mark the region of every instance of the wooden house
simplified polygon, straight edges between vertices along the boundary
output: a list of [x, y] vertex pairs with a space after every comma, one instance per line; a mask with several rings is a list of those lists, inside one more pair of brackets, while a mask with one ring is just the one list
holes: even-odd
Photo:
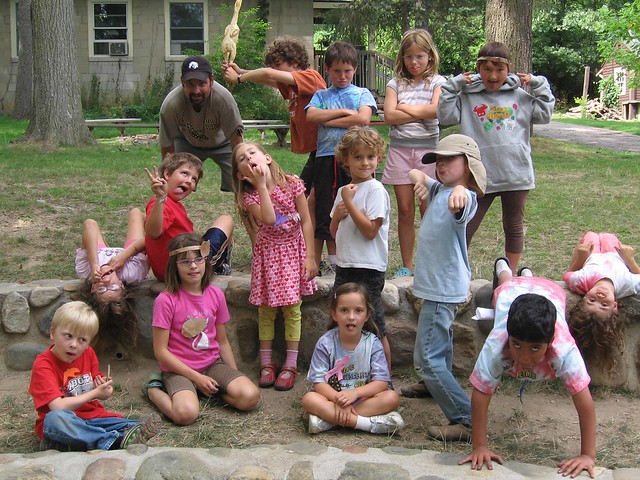
[[619, 104], [624, 120], [630, 120], [638, 118], [640, 106], [640, 88], [629, 88], [627, 83], [628, 77], [628, 73], [626, 68], [621, 66], [614, 60], [604, 64], [602, 68], [597, 74], [603, 78], [607, 78], [613, 75], [616, 83], [620, 88], [621, 92], [619, 95]]

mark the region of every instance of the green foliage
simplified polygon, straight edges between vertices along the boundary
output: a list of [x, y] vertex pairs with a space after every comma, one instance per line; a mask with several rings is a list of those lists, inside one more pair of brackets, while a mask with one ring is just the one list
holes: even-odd
[[429, 30], [432, 34], [440, 55], [440, 73], [447, 75], [454, 75], [468, 71], [475, 71], [475, 65], [478, 51], [486, 42], [485, 36], [483, 7], [484, 1], [476, 2], [448, 2], [456, 4], [456, 8], [444, 9], [440, 11], [432, 11]]
[[619, 9], [615, 9], [605, 6], [598, 11], [604, 20], [603, 38], [598, 42], [598, 49], [606, 61], [615, 60], [622, 66], [628, 68], [628, 87], [633, 88], [640, 88], [640, 2], [633, 1], [627, 3]]
[[[238, 105], [242, 118], [247, 119], [279, 119], [286, 123], [289, 123], [289, 115], [286, 103], [278, 93], [266, 86], [254, 83], [245, 83], [232, 87], [232, 93]], [[266, 33], [269, 28], [269, 23], [259, 17], [261, 11], [257, 8], [239, 12], [238, 23], [240, 31], [235, 62], [243, 69], [254, 69], [264, 67], [263, 61]], [[210, 52], [208, 56], [217, 79], [222, 79], [223, 54], [220, 47], [224, 34], [213, 34], [210, 43]], [[218, 11], [219, 18], [230, 18], [232, 13], [232, 7], [228, 5], [222, 5]]]
[[620, 87], [616, 84], [615, 80], [614, 75], [611, 75], [606, 78], [599, 81], [598, 87], [601, 99], [605, 106], [609, 108], [615, 109], [619, 109], [619, 96], [621, 92]]
[[590, 66], [590, 83], [593, 88], [596, 82], [595, 73], [599, 70], [601, 62], [596, 46], [600, 28], [601, 22], [597, 11], [588, 9], [576, 4], [564, 10], [551, 6], [544, 10], [538, 10], [534, 13], [533, 26], [533, 41], [532, 56], [533, 72], [538, 74], [545, 75], [549, 80], [556, 96], [560, 99], [565, 100], [582, 94], [584, 70], [586, 66]]
[[[439, 70], [447, 74], [454, 74], [474, 68], [477, 52], [484, 43], [484, 21], [483, 12], [484, 0], [450, 0], [438, 2], [408, 2], [404, 0], [355, 0], [346, 8], [329, 10], [323, 17], [324, 24], [316, 26], [314, 41], [316, 49], [324, 50], [332, 41], [347, 40], [356, 45], [368, 46], [369, 38], [373, 38], [376, 52], [392, 59], [396, 58], [403, 31], [409, 28], [427, 28], [432, 35], [439, 51], [441, 61]], [[425, 9], [424, 3], [429, 4], [429, 10]]]
[[91, 81], [89, 87], [89, 92], [82, 91], [81, 96], [85, 118], [97, 118], [104, 117], [107, 113], [108, 109], [104, 106], [101, 91], [101, 84], [100, 80], [96, 74], [92, 74]]
[[174, 70], [173, 64], [170, 65], [165, 72], [164, 76], [158, 77], [148, 77], [141, 92], [135, 91], [132, 102], [126, 104], [121, 107], [115, 107], [113, 112], [115, 117], [120, 116], [127, 118], [142, 118], [143, 120], [156, 122], [159, 121], [159, 113], [162, 102], [171, 89], [173, 84]]
[[574, 103], [578, 105], [580, 108], [581, 114], [581, 118], [585, 119], [589, 117], [588, 116], [586, 109], [586, 105], [588, 100], [588, 98], [582, 97], [575, 97], [574, 99]]

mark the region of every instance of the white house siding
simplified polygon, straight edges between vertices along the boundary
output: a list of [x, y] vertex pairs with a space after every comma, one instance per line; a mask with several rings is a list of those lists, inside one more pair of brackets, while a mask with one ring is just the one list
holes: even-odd
[[[122, 99], [131, 98], [136, 90], [141, 90], [147, 79], [164, 75], [171, 63], [175, 66], [175, 84], [179, 81], [181, 59], [165, 57], [165, 0], [130, 0], [132, 17], [130, 36], [131, 40], [129, 56], [89, 58], [89, 24], [87, 0], [74, 0], [76, 19], [76, 34], [79, 70], [83, 94], [88, 94], [94, 74], [99, 80], [101, 95], [108, 100], [113, 99], [117, 85]], [[267, 42], [285, 35], [301, 38], [307, 44], [311, 59], [313, 50], [313, 0], [269, 0], [269, 20], [272, 28], [267, 35]], [[0, 44], [12, 46], [0, 53], [0, 113], [10, 113], [13, 109], [16, 87], [17, 59], [13, 53], [15, 49], [11, 26], [15, 21], [11, 6], [16, 0], [0, 0]], [[208, 34], [222, 34], [230, 18], [217, 18], [219, 5], [225, 3], [233, 6], [233, 0], [208, 0]], [[242, 10], [257, 7], [257, 0], [243, 0]]]

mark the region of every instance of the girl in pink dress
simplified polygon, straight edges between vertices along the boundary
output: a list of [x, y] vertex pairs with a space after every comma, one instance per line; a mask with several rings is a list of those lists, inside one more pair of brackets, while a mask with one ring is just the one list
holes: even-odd
[[[247, 216], [258, 228], [253, 251], [250, 302], [258, 306], [259, 318], [260, 357], [261, 363], [259, 386], [263, 388], [275, 385], [276, 390], [286, 391], [294, 387], [301, 328], [301, 297], [313, 293], [317, 288], [312, 279], [318, 274], [313, 248], [306, 248], [313, 245], [313, 230], [302, 181], [295, 176], [286, 174], [259, 144], [243, 143], [234, 148], [232, 167], [235, 197], [241, 215]], [[285, 324], [286, 358], [284, 365], [276, 379], [276, 366], [272, 359], [272, 345], [274, 337], [274, 324], [278, 307], [282, 309]]]

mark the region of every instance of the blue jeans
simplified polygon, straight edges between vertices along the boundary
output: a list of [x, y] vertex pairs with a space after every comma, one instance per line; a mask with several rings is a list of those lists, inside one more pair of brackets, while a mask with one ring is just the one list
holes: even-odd
[[414, 355], [414, 361], [415, 369], [424, 381], [429, 391], [451, 423], [459, 423], [471, 427], [471, 404], [468, 397], [451, 372], [452, 366], [453, 344], [453, 323], [457, 309], [457, 305], [424, 300], [419, 316]]
[[87, 450], [98, 449], [107, 450], [123, 435], [125, 430], [138, 424], [140, 422], [118, 417], [111, 417], [97, 418], [86, 420], [79, 417], [72, 411], [64, 410], [53, 410], [45, 416], [43, 428], [45, 438], [70, 447], [74, 450]]

